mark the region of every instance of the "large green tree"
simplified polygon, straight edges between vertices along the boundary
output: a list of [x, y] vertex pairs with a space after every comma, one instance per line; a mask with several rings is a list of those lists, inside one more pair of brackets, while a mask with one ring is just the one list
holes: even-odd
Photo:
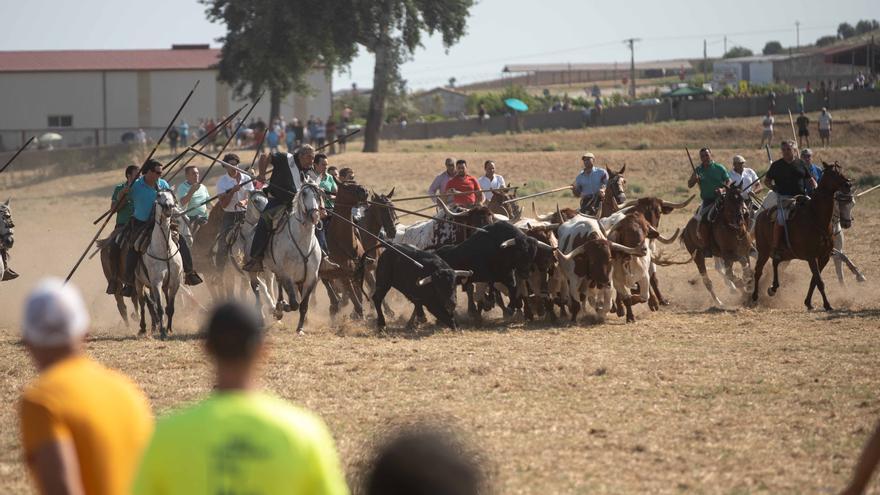
[[778, 54], [783, 52], [783, 47], [779, 41], [768, 41], [765, 45], [762, 51], [763, 55], [769, 55]]
[[734, 46], [729, 49], [723, 56], [724, 59], [731, 58], [745, 57], [752, 56], [753, 52], [749, 49], [741, 46]]
[[321, 66], [330, 74], [333, 68], [349, 63], [357, 51], [355, 46], [333, 43], [334, 36], [342, 29], [342, 25], [331, 22], [335, 19], [351, 23], [351, 18], [344, 2], [311, 0], [200, 0], [206, 7], [208, 20], [225, 23], [227, 34], [219, 39], [223, 44], [219, 66], [219, 79], [231, 85], [237, 95], [252, 98], [267, 90], [270, 96], [270, 119], [280, 115], [280, 101], [292, 91], [307, 93], [311, 90], [305, 78], [311, 70]]

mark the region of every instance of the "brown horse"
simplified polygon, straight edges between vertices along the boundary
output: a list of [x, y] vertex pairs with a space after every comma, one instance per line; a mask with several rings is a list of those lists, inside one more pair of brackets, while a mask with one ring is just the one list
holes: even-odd
[[[708, 223], [709, 239], [699, 238], [696, 219], [691, 218], [684, 229], [682, 240], [687, 250], [692, 256], [704, 283], [716, 305], [722, 305], [714, 290], [712, 282], [707, 275], [705, 255], [710, 252], [715, 257], [724, 261], [725, 275], [734, 287], [747, 291], [752, 279], [749, 257], [751, 246], [751, 239], [749, 233], [749, 196], [741, 190], [737, 183], [726, 188], [714, 214], [714, 222], [707, 218], [702, 221]], [[734, 261], [740, 262], [743, 272], [743, 281], [736, 280], [731, 267]]]
[[506, 201], [516, 198], [516, 188], [507, 188], [504, 190], [495, 191], [487, 205], [492, 213], [506, 216], [512, 224], [522, 216], [522, 208], [517, 202], [513, 202], [505, 204]]
[[620, 205], [626, 203], [626, 194], [627, 182], [625, 176], [624, 177], [626, 166], [625, 163], [617, 173], [608, 169], [609, 177], [606, 192], [597, 216], [601, 218], [607, 217], [621, 209]]
[[[773, 259], [773, 283], [768, 289], [768, 295], [773, 296], [779, 288], [778, 267], [781, 261], [796, 259], [807, 261], [812, 274], [809, 288], [804, 303], [808, 310], [813, 309], [812, 302], [813, 290], [818, 287], [823, 300], [823, 306], [826, 311], [832, 310], [825, 293], [821, 272], [831, 257], [833, 248], [832, 221], [835, 203], [837, 203], [842, 227], [849, 228], [852, 223], [852, 208], [854, 204], [852, 192], [852, 182], [844, 176], [837, 162], [830, 165], [823, 162], [824, 171], [818, 185], [810, 199], [796, 206], [787, 222], [788, 247], [784, 238], [781, 243], [781, 256]], [[758, 255], [756, 266], [752, 303], [756, 303], [758, 299], [759, 281], [764, 266], [771, 255], [772, 247], [773, 219], [779, 206], [761, 212], [756, 219], [755, 233]]]
[[[343, 292], [353, 303], [356, 310], [352, 317], [363, 318], [362, 293], [360, 289], [356, 289], [353, 282], [360, 258], [364, 253], [364, 249], [360, 239], [354, 227], [338, 218], [334, 218], [327, 227], [326, 238], [330, 261], [340, 267], [331, 271], [320, 273], [321, 279], [328, 291], [331, 302], [330, 311], [332, 316], [338, 312], [339, 302], [336, 292], [332, 287], [331, 281], [339, 282]], [[368, 193], [365, 188], [352, 181], [347, 181], [339, 183], [335, 201], [334, 212], [348, 221], [352, 221], [352, 209], [368, 200]]]
[[[378, 237], [393, 241], [396, 235], [396, 226], [398, 222], [397, 214], [392, 199], [394, 192], [394, 188], [387, 194], [377, 194], [373, 192], [370, 198], [370, 202], [384, 205], [388, 207], [373, 205], [367, 206], [360, 224], [366, 231]], [[382, 247], [377, 239], [366, 234], [362, 239], [363, 250], [366, 254], [364, 270], [364, 281], [367, 285], [369, 295], [374, 292], [376, 281], [375, 277], [376, 263], [382, 251]], [[384, 300], [383, 303], [384, 312], [393, 317], [394, 313]]]

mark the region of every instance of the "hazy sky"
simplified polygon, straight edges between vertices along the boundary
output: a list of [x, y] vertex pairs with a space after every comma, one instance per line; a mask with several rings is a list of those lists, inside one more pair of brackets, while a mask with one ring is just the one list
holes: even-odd
[[[691, 0], [640, 0], [599, 2], [580, 0], [482, 0], [472, 9], [467, 35], [446, 53], [439, 39], [429, 38], [402, 71], [411, 88], [427, 88], [446, 83], [453, 75], [461, 84], [500, 76], [504, 64], [530, 62], [629, 62], [629, 52], [622, 40], [631, 37], [642, 38], [636, 45], [636, 60], [702, 57], [703, 39], [707, 38], [709, 56], [722, 55], [724, 34], [728, 36], [728, 46], [743, 45], [758, 53], [767, 40], [777, 40], [786, 46], [796, 44], [795, 21], [800, 21], [801, 43], [811, 42], [823, 34], [833, 34], [841, 21], [854, 23], [861, 18], [880, 18], [880, 0], [739, 0], [735, 1]], [[174, 43], [212, 43], [225, 32], [223, 26], [206, 21], [204, 7], [195, 0], [0, 0], [4, 23], [0, 36], [0, 50], [164, 48]], [[361, 89], [372, 86], [372, 56], [363, 50], [347, 72], [334, 75], [334, 90], [348, 87], [355, 81]]]

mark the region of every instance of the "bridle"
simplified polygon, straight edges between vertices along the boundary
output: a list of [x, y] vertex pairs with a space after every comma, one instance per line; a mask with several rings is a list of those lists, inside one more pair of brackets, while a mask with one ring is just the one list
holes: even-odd
[[[161, 221], [172, 216], [165, 213], [169, 210], [172, 214], [176, 206], [176, 198], [170, 190], [162, 190], [157, 197], [155, 204], [159, 205], [163, 213], [161, 220], [158, 215], [154, 215], [154, 223], [155, 227], [159, 228], [166, 243], [166, 249], [167, 257], [161, 257], [151, 254], [149, 248], [146, 249], [145, 254], [150, 257], [159, 261], [168, 262], [176, 256], [180, 251], [180, 243], [186, 241], [178, 240], [177, 250], [171, 253], [170, 238], [171, 238], [170, 223], [167, 232]], [[175, 204], [169, 205], [159, 203], [159, 197], [166, 192], [175, 200]]]

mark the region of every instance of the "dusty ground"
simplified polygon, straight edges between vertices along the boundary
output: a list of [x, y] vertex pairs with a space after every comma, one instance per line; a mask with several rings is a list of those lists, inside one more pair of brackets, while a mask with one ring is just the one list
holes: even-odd
[[[504, 323], [497, 312], [483, 329], [466, 325], [463, 334], [443, 332], [413, 340], [399, 331], [404, 323], [397, 321], [390, 336], [377, 337], [366, 323], [329, 324], [324, 293], [313, 308], [306, 338], [293, 337], [291, 317], [271, 328], [272, 355], [265, 372], [266, 387], [323, 415], [335, 434], [349, 479], [356, 479], [377, 436], [390, 425], [422, 418], [450, 423], [482, 452], [495, 493], [811, 493], [833, 493], [845, 484], [859, 449], [880, 415], [877, 283], [880, 264], [873, 250], [880, 238], [880, 194], [861, 198], [846, 249], [870, 280], [858, 286], [848, 274], [846, 289], [839, 286], [830, 265], [824, 274], [835, 313], [806, 312], [801, 304], [807, 284], [805, 264], [793, 264], [778, 296], [754, 309], [742, 309], [735, 297], [721, 289], [724, 309], [710, 309], [708, 297], [692, 265], [667, 268], [660, 279], [673, 304], [654, 314], [640, 306], [634, 326], [612, 317], [604, 324], [563, 325]], [[108, 206], [109, 191], [122, 172], [60, 178], [11, 191], [17, 234], [13, 262], [23, 278], [0, 286], [4, 310], [0, 315], [0, 484], [6, 493], [27, 493], [30, 487], [20, 460], [15, 403], [22, 387], [35, 373], [17, 339], [18, 309], [26, 290], [43, 275], [64, 276], [94, 232], [90, 221]], [[120, 323], [111, 299], [104, 295], [98, 260], [86, 261], [73, 280], [81, 287], [95, 319], [89, 351], [94, 357], [131, 375], [145, 389], [158, 413], [204, 396], [210, 389], [209, 372], [195, 337], [202, 315], [191, 308], [182, 310], [176, 338], [168, 342], [138, 339]], [[617, 168], [626, 162], [631, 197], [654, 195], [677, 200], [686, 198], [687, 159], [675, 143], [699, 147], [701, 140], [666, 125], [630, 128], [636, 137], [614, 134], [615, 141], [598, 152], [599, 163]], [[508, 147], [520, 137], [482, 137], [445, 141], [442, 146], [476, 163], [493, 157], [501, 173], [528, 193], [569, 183], [579, 168], [579, 150], [598, 148], [593, 132], [566, 132], [572, 151], [518, 152]], [[354, 166], [359, 182], [383, 191], [397, 185], [396, 196], [422, 194], [448, 152], [428, 149], [402, 153], [402, 141], [378, 156], [350, 153], [331, 159], [338, 166]], [[859, 179], [879, 169], [874, 138], [851, 136], [855, 147], [818, 152], [820, 159], [839, 160], [848, 174]], [[727, 164], [734, 153], [741, 153], [761, 171], [766, 158], [758, 149], [730, 149], [725, 143], [742, 139], [734, 136], [716, 143], [716, 156]], [[632, 151], [623, 139], [640, 139], [642, 134], [661, 132], [668, 149]], [[538, 210], [574, 205], [574, 199], [561, 194], [539, 200]], [[664, 217], [660, 229], [667, 233], [684, 224], [690, 211]], [[713, 136], [722, 136], [729, 122], [698, 123]], [[554, 132], [521, 137], [539, 143], [555, 139]], [[877, 113], [863, 112], [854, 116], [864, 122], [876, 119]], [[676, 244], [666, 251], [672, 258], [685, 256]], [[402, 314], [408, 305], [398, 299], [395, 305]]]

